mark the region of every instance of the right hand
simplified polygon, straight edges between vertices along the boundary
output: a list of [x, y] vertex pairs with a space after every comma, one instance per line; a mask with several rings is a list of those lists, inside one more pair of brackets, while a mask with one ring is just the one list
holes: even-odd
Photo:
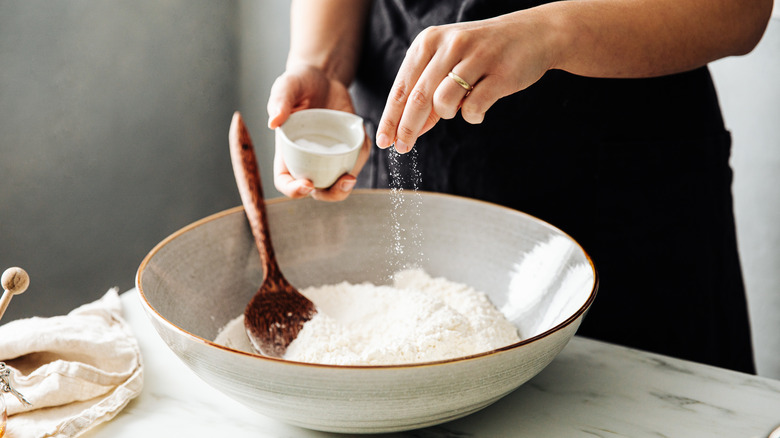
[[[293, 112], [310, 108], [324, 108], [354, 113], [354, 107], [346, 87], [343, 83], [327, 77], [322, 70], [308, 65], [288, 68], [273, 84], [267, 106], [269, 116], [268, 125], [269, 129], [275, 129], [282, 125]], [[355, 166], [349, 173], [342, 176], [328, 189], [315, 189], [311, 181], [293, 178], [289, 171], [279, 149], [276, 150], [274, 162], [274, 185], [281, 193], [291, 198], [300, 198], [310, 195], [315, 199], [327, 201], [340, 201], [348, 197], [356, 183], [356, 177], [368, 159], [371, 144], [367, 135]]]

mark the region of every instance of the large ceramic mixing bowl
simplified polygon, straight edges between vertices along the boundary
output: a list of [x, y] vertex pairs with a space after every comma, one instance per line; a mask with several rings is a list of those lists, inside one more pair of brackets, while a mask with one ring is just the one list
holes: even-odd
[[381, 366], [341, 366], [298, 363], [239, 351], [213, 343], [219, 329], [241, 313], [260, 285], [261, 275], [257, 251], [241, 207], [221, 212], [185, 227], [158, 244], [141, 263], [136, 280], [145, 311], [162, 339], [199, 377], [217, 389], [261, 413], [284, 422], [318, 430], [359, 433], [385, 432], [418, 428], [452, 420], [484, 408], [519, 387], [550, 363], [574, 334], [597, 292], [597, 275], [592, 262], [582, 248], [561, 230], [524, 213], [491, 204], [458, 197], [416, 192], [356, 191], [346, 201], [335, 203], [281, 199], [268, 202], [269, 224], [280, 267], [288, 280], [297, 288], [342, 282], [386, 284], [394, 270], [413, 265], [424, 269], [428, 274], [463, 283], [487, 293], [495, 305], [516, 325], [523, 341], [496, 350], [457, 359], [409, 365]]

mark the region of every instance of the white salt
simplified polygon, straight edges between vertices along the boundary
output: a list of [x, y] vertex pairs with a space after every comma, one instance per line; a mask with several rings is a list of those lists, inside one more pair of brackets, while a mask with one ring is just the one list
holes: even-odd
[[[390, 222], [389, 227], [393, 242], [388, 248], [388, 265], [393, 272], [403, 269], [408, 269], [416, 267], [413, 261], [423, 261], [425, 256], [422, 248], [424, 238], [420, 225], [422, 198], [419, 191], [422, 181], [422, 175], [418, 165], [418, 149], [414, 148], [406, 154], [411, 165], [407, 172], [402, 172], [402, 167], [400, 161], [401, 155], [393, 148], [389, 148], [390, 194], [391, 207], [389, 216]], [[407, 182], [412, 188], [412, 193], [405, 196], [403, 187]]]
[[347, 152], [351, 149], [349, 145], [340, 141], [340, 140], [328, 136], [316, 134], [312, 134], [299, 138], [294, 141], [298, 146], [316, 153], [329, 154], [335, 154]]

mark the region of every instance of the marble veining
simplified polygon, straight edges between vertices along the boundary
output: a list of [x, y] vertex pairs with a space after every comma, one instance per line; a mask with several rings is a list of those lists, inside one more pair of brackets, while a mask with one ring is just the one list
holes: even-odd
[[[538, 375], [514, 392], [486, 409], [461, 419], [438, 426], [407, 432], [371, 436], [377, 438], [404, 438], [621, 437], [750, 438], [767, 437], [771, 430], [780, 424], [780, 381], [748, 375], [608, 344], [576, 336], [557, 358]], [[175, 436], [287, 437], [317, 438], [358, 437], [312, 431], [284, 424], [254, 412], [207, 385], [182, 364], [157, 336], [138, 303], [136, 292], [132, 291], [122, 295], [126, 316], [139, 340], [146, 365], [145, 391], [113, 420], [86, 434], [84, 438], [151, 438]]]
[[424, 429], [419, 429], [421, 430], [407, 432], [407, 435], [412, 438], [469, 438], [474, 437], [474, 435], [449, 429], [445, 426], [434, 426]]

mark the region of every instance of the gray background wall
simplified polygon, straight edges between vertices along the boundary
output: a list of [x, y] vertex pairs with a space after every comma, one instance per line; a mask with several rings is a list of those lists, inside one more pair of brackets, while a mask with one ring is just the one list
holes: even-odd
[[[22, 265], [33, 277], [29, 292], [15, 298], [2, 322], [34, 315], [47, 316], [65, 313], [78, 305], [94, 300], [114, 285], [124, 291], [133, 287], [134, 272], [143, 257], [156, 243], [179, 228], [202, 217], [239, 204], [227, 152], [227, 131], [233, 110], [242, 110], [257, 148], [267, 197], [278, 196], [271, 182], [272, 133], [266, 129], [265, 104], [272, 81], [283, 69], [288, 43], [287, 1], [133, 0], [95, 1], [1, 0], [0, 5], [0, 269]], [[748, 56], [721, 60], [712, 65], [726, 121], [734, 137], [735, 197], [739, 238], [753, 324], [759, 374], [780, 379], [780, 261], [780, 162], [780, 18], [775, 17], [759, 47]]]
[[17, 265], [26, 268], [32, 279], [30, 291], [14, 299], [6, 317], [60, 314], [99, 296], [115, 284], [124, 291], [132, 287], [134, 272], [144, 255], [160, 240], [188, 222], [239, 203], [227, 153], [227, 128], [238, 101], [235, 80], [238, 73], [236, 3], [204, 0], [148, 0], [86, 1], [4, 0], [0, 2], [0, 269]]
[[747, 56], [726, 58], [712, 64], [711, 69], [719, 94], [726, 125], [732, 134], [733, 144], [731, 163], [735, 173], [733, 188], [738, 239], [752, 324], [757, 365], [760, 374], [780, 378], [780, 225], [780, 125], [780, 8], [775, 4], [775, 12], [764, 37], [755, 50]]

